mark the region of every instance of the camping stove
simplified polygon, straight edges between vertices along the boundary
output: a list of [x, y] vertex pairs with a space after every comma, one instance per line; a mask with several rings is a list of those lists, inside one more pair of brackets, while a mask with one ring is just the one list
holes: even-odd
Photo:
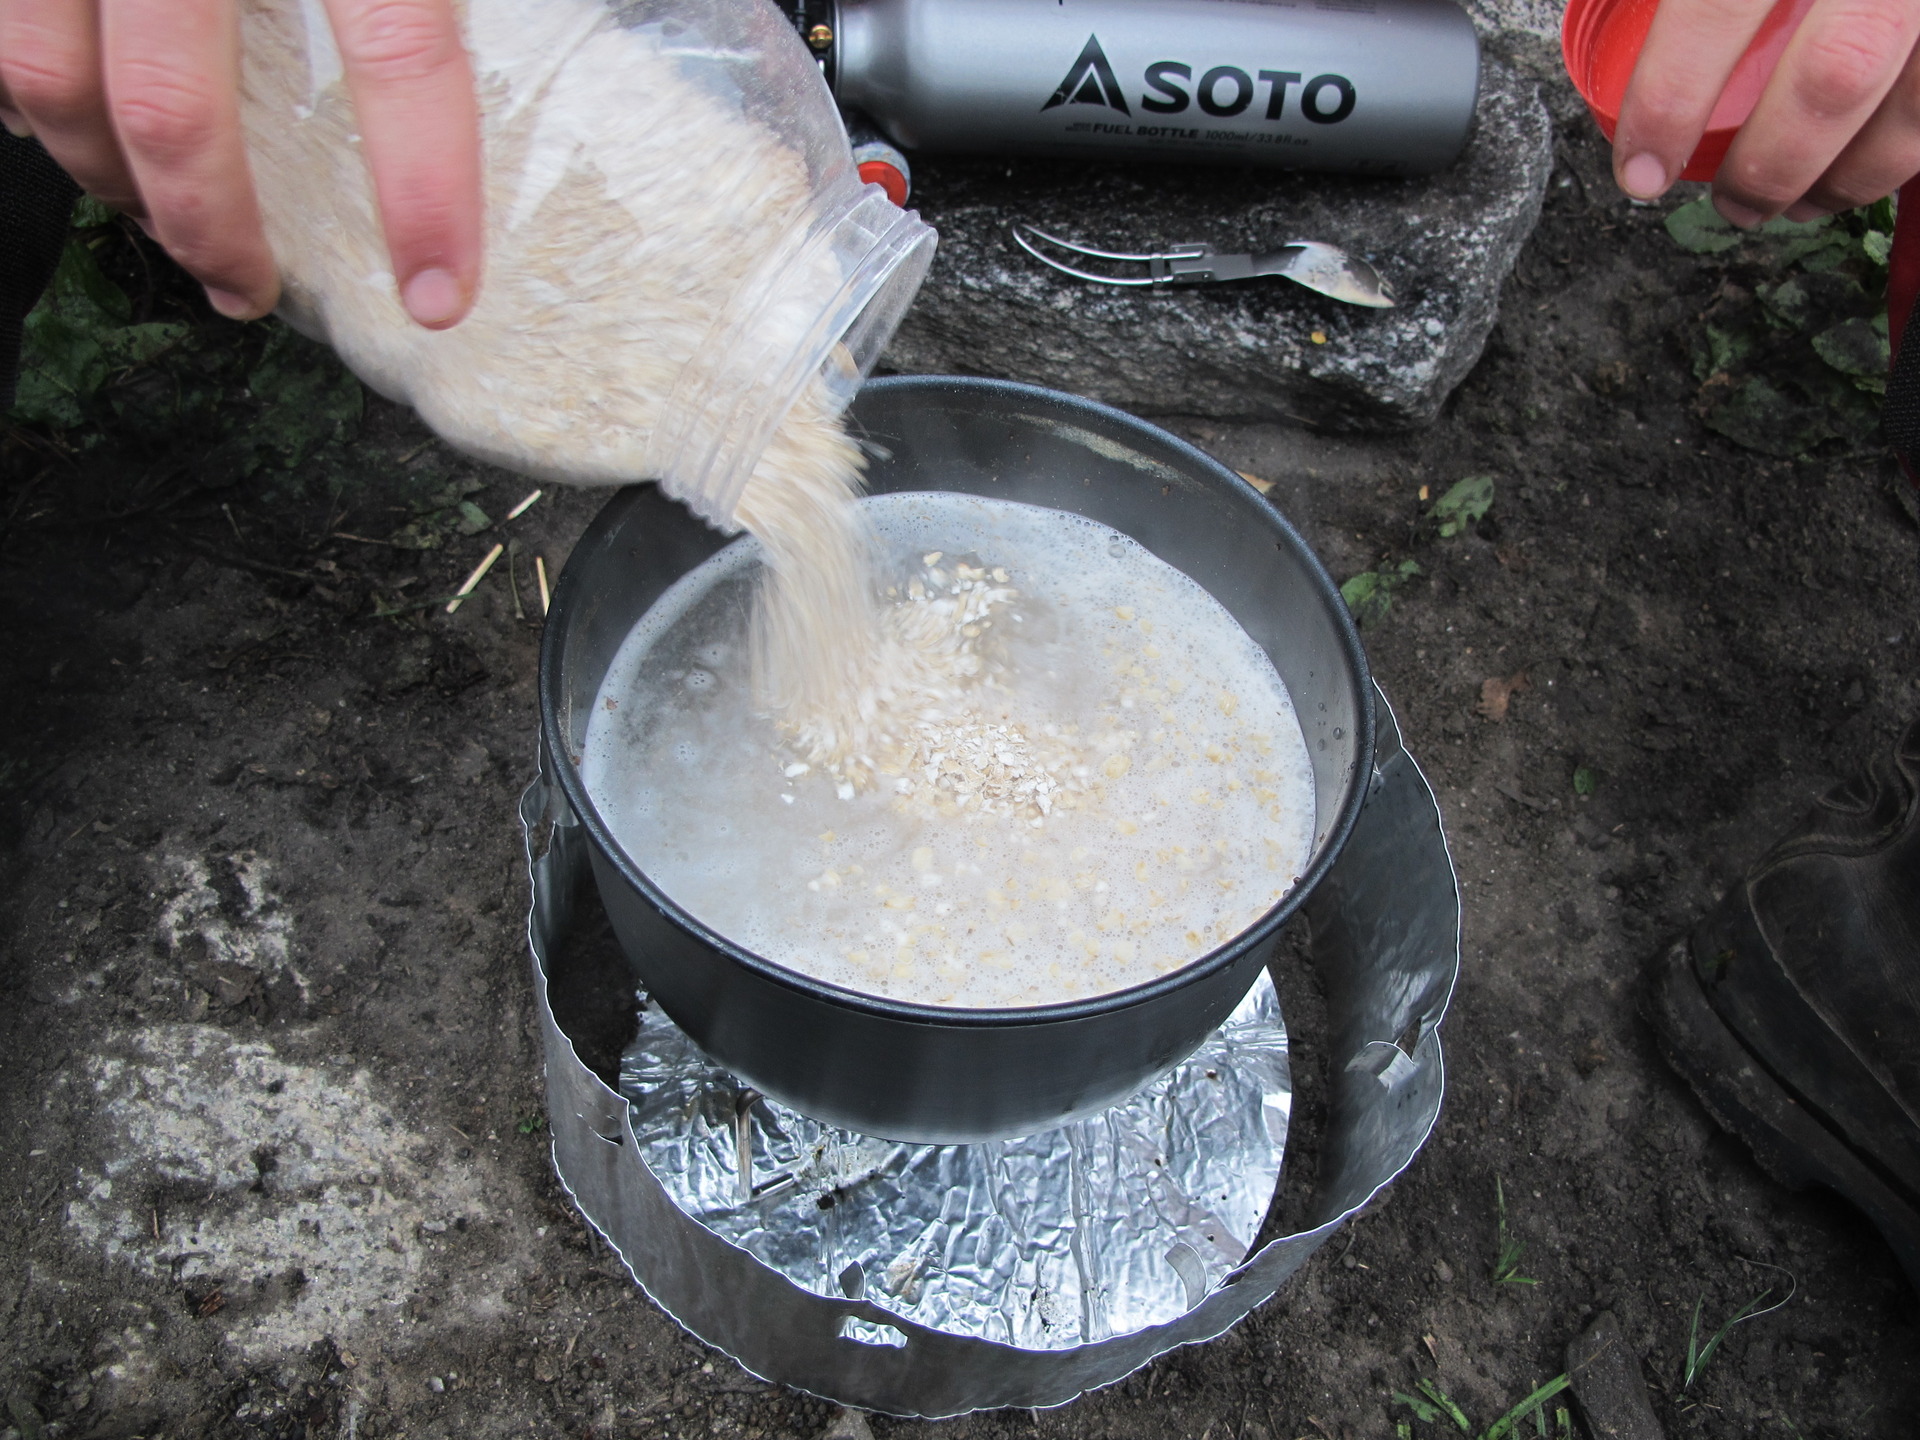
[[999, 1406], [1050, 1407], [1119, 1380], [1165, 1351], [1218, 1336], [1275, 1293], [1306, 1259], [1408, 1166], [1433, 1128], [1443, 1096], [1439, 1027], [1459, 969], [1460, 896], [1437, 805], [1383, 698], [1367, 798], [1347, 846], [1307, 902], [1312, 962], [1327, 997], [1327, 1116], [1308, 1228], [1253, 1247], [1279, 1175], [1292, 1098], [1285, 1030], [1267, 977], [1193, 1056], [1128, 1101], [1038, 1136], [971, 1146], [882, 1141], [825, 1126], [760, 1096], [710, 1061], [657, 1009], [645, 1007], [614, 1090], [584, 1065], [548, 1001], [549, 963], [581, 904], [594, 904], [586, 835], [557, 787], [541, 776], [521, 802], [534, 890], [528, 937], [542, 1025], [555, 1164], [562, 1183], [650, 1297], [683, 1327], [761, 1378], [862, 1409], [933, 1419]]

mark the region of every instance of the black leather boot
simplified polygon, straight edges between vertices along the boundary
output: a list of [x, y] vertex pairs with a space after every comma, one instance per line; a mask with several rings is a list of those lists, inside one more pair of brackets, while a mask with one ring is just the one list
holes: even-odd
[[1857, 1205], [1884, 1234], [1916, 1288], [1920, 1288], [1920, 722], [1914, 723], [1869, 775], [1824, 797], [1798, 831], [1764, 856], [1687, 941], [1676, 944], [1657, 968], [1652, 1011], [1665, 1053], [1721, 1125], [1746, 1140], [1765, 1169], [1793, 1188], [1825, 1184]]

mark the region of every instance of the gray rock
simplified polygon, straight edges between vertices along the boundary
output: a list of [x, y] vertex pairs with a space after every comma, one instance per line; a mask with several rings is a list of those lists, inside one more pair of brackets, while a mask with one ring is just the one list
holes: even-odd
[[1663, 1440], [1664, 1434], [1651, 1406], [1638, 1357], [1629, 1347], [1614, 1314], [1603, 1311], [1585, 1333], [1567, 1346], [1566, 1361], [1571, 1387], [1585, 1424], [1596, 1440]]
[[[1192, 167], [1090, 166], [1070, 162], [930, 159], [916, 164], [914, 203], [942, 235], [932, 274], [882, 362], [883, 370], [989, 375], [1048, 385], [1139, 412], [1295, 421], [1331, 428], [1413, 427], [1430, 420], [1478, 358], [1495, 319], [1501, 286], [1538, 217], [1552, 162], [1552, 127], [1533, 85], [1490, 54], [1485, 61], [1476, 132], [1460, 162], [1436, 176], [1397, 180]], [[1341, 305], [1279, 278], [1146, 291], [1096, 286], [1057, 275], [1018, 250], [1007, 234], [1015, 220], [1107, 249], [1142, 250], [1201, 240], [1223, 251], [1270, 250], [1294, 238], [1322, 240], [1370, 259], [1403, 298], [1399, 308], [1380, 312]]]
[[1565, 5], [1562, 0], [1461, 0], [1485, 43], [1505, 50], [1525, 41], [1543, 41], [1555, 47], [1556, 57]]

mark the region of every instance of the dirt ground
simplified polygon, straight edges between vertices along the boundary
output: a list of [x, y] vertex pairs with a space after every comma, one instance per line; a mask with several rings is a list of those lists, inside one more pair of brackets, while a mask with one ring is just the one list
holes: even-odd
[[[536, 555], [553, 574], [600, 499], [552, 491], [519, 520], [499, 519], [531, 486], [448, 454], [407, 413], [353, 395], [311, 357], [191, 312], [177, 283], [116, 240], [101, 265], [135, 301], [134, 322], [193, 324], [165, 365], [116, 372], [75, 429], [15, 426], [3, 444], [0, 937], [0, 1432], [15, 1437], [820, 1436], [833, 1408], [755, 1381], [658, 1314], [568, 1206], [549, 1165], [523, 934], [526, 889], [514, 812], [535, 747]], [[1904, 1437], [1920, 1409], [1920, 1307], [1878, 1236], [1833, 1197], [1785, 1192], [1715, 1128], [1657, 1055], [1639, 1006], [1646, 966], [1804, 806], [1920, 711], [1920, 533], [1890, 460], [1830, 438], [1802, 457], [1758, 455], [1703, 424], [1693, 359], [1705, 313], [1770, 278], [1751, 247], [1695, 256], [1609, 188], [1601, 148], [1576, 125], [1484, 360], [1427, 433], [1343, 438], [1172, 417], [1170, 426], [1262, 478], [1339, 577], [1410, 572], [1366, 632], [1374, 666], [1441, 798], [1466, 897], [1463, 981], [1445, 1027], [1450, 1089], [1437, 1134], [1398, 1189], [1238, 1329], [1058, 1411], [989, 1413], [935, 1425], [872, 1417], [875, 1436], [1271, 1439], [1445, 1434], [1390, 1398], [1430, 1379], [1482, 1427], [1563, 1367], [1564, 1346], [1603, 1308], [1618, 1315], [1671, 1436]], [[1696, 1303], [1704, 1336], [1785, 1272], [1798, 1286], [1789, 1305], [1734, 1329], [1690, 1391], [1680, 1383]], [[1475, 474], [1494, 480], [1486, 516], [1443, 537], [1421, 503]], [[502, 539], [517, 546], [455, 616], [437, 602]], [[1494, 1283], [1500, 1185], [1528, 1284]]]

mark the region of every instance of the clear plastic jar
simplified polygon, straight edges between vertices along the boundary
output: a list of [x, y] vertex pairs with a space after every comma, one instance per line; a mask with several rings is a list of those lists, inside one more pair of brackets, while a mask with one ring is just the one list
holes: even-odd
[[481, 97], [486, 195], [486, 268], [473, 312], [451, 330], [430, 333], [409, 321], [397, 296], [336, 50], [319, 0], [258, 0], [243, 15], [243, 120], [269, 238], [283, 273], [285, 319], [334, 346], [359, 377], [391, 399], [412, 405], [445, 440], [475, 457], [539, 477], [591, 485], [654, 479], [710, 522], [729, 528], [743, 487], [779, 426], [795, 412], [838, 413], [879, 355], [923, 280], [936, 239], [931, 228], [859, 179], [836, 108], [817, 67], [789, 23], [765, 0], [468, 0], [463, 15]]

